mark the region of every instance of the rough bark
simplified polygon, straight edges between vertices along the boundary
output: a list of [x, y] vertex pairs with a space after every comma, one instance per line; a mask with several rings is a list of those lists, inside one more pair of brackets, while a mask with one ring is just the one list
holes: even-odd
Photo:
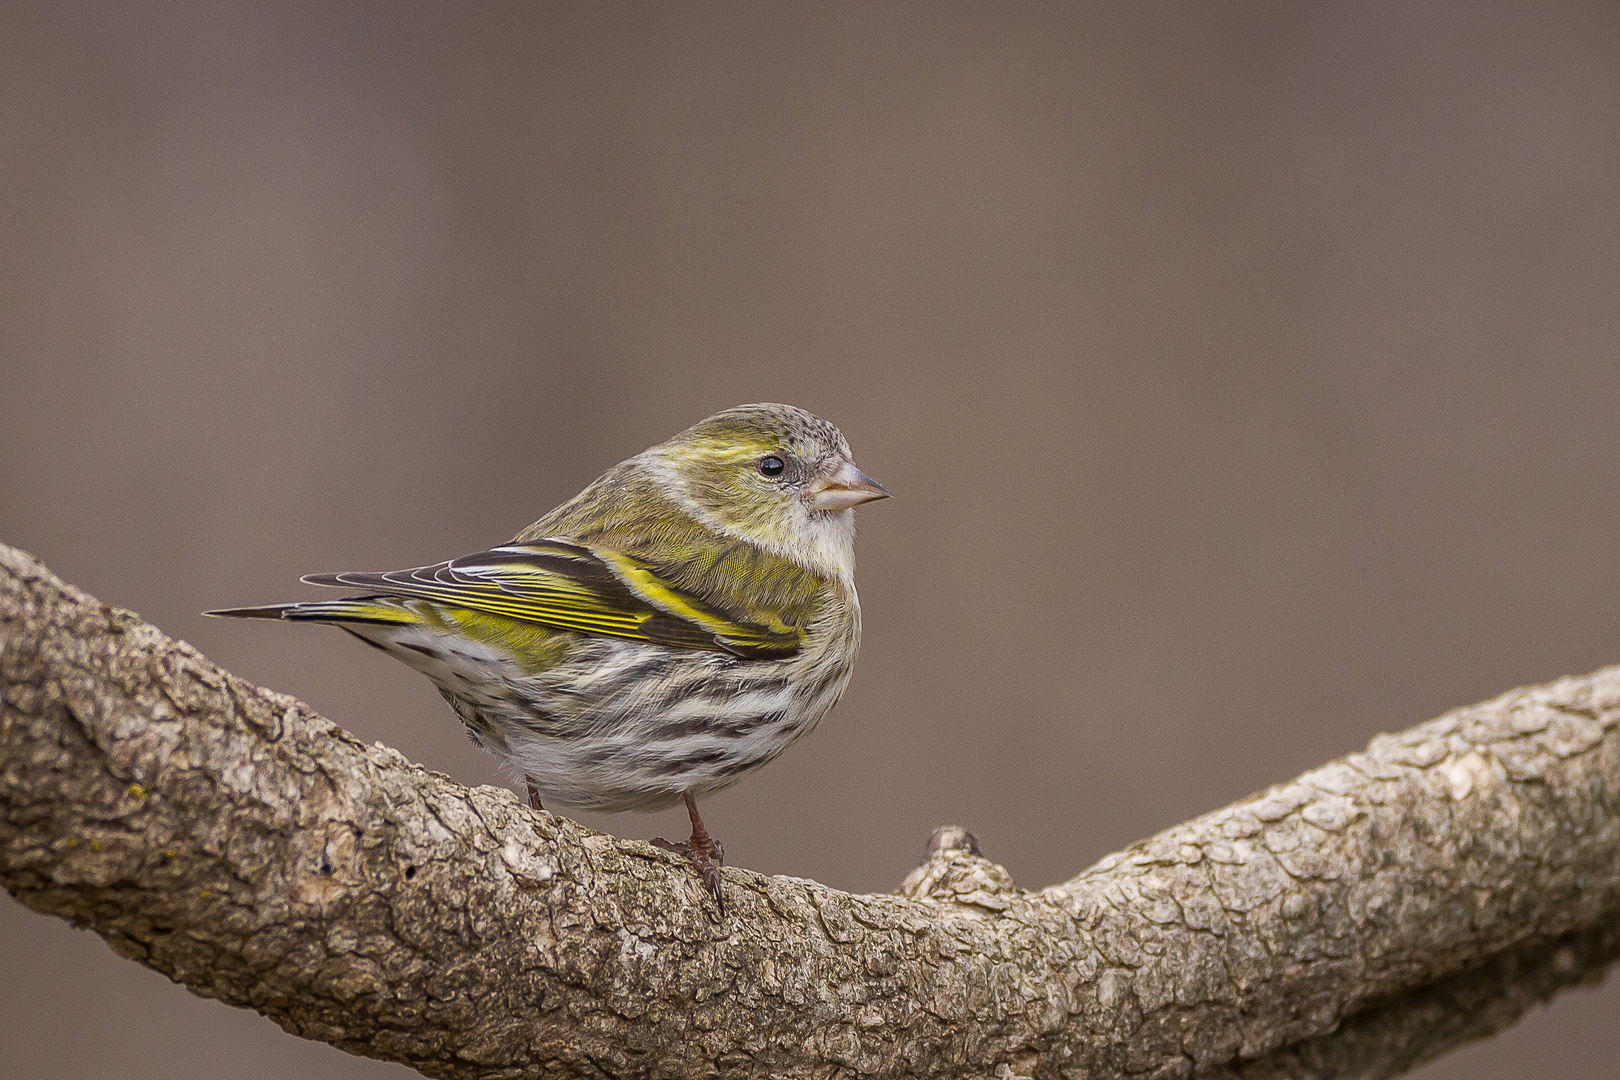
[[244, 683], [140, 620], [61, 583], [27, 554], [0, 545], [0, 880], [23, 904], [94, 929], [116, 950], [203, 994], [262, 1012], [291, 1032], [442, 1077], [591, 1076], [1392, 1076], [1460, 1043], [1498, 1030], [1564, 986], [1599, 978], [1620, 952], [1620, 667], [1525, 690], [1455, 711], [1117, 853], [1061, 885], [1026, 893], [958, 833], [943, 834], [897, 895], [848, 895], [808, 881], [726, 869], [724, 919], [677, 857], [526, 808], [508, 790], [464, 787], [356, 739], [291, 698]]

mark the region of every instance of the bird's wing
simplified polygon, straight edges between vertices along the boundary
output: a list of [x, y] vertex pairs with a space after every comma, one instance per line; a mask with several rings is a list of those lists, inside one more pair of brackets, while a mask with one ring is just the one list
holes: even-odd
[[562, 629], [613, 636], [671, 646], [729, 652], [750, 659], [782, 658], [795, 654], [801, 646], [801, 629], [774, 617], [768, 624], [740, 619], [665, 581], [650, 565], [619, 552], [545, 538], [531, 543], [515, 543], [434, 565], [386, 573], [347, 573], [307, 576], [303, 580], [312, 584], [366, 589], [394, 597], [417, 598]]

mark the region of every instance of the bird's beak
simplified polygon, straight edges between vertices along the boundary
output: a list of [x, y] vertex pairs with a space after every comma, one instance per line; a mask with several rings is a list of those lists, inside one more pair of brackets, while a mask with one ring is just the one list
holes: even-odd
[[818, 510], [843, 510], [873, 500], [891, 497], [891, 493], [884, 486], [863, 473], [851, 461], [841, 460], [824, 468], [819, 476], [809, 486], [810, 506]]

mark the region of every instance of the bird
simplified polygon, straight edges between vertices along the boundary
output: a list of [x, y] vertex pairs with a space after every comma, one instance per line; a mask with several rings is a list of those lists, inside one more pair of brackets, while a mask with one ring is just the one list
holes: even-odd
[[214, 610], [205, 615], [332, 624], [429, 677], [477, 743], [501, 761], [538, 812], [548, 804], [600, 811], [654, 811], [683, 802], [692, 826], [687, 842], [652, 841], [686, 857], [724, 914], [720, 871], [724, 847], [705, 828], [696, 803], [777, 757], [835, 707], [851, 677], [861, 637], [861, 612], [854, 581], [855, 507], [891, 493], [855, 465], [847, 440], [834, 424], [795, 406], [761, 402], [727, 409], [626, 460], [504, 543], [480, 552], [406, 570], [307, 575], [304, 583], [363, 591], [344, 598]]

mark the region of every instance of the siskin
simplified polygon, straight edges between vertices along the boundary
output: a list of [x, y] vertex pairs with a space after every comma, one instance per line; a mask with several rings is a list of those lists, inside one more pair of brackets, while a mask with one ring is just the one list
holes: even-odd
[[705, 830], [695, 800], [730, 785], [780, 754], [833, 707], [849, 681], [860, 641], [860, 612], [853, 579], [854, 507], [890, 493], [856, 467], [843, 434], [826, 421], [790, 405], [756, 404], [728, 409], [618, 465], [502, 547], [402, 572], [308, 575], [306, 583], [365, 590], [365, 596], [214, 611], [209, 615], [332, 623], [431, 678], [478, 743], [524, 781], [535, 810], [547, 799], [565, 806], [608, 811], [655, 810], [684, 801], [693, 830], [687, 843], [653, 842], [688, 857], [719, 903], [722, 848]]

